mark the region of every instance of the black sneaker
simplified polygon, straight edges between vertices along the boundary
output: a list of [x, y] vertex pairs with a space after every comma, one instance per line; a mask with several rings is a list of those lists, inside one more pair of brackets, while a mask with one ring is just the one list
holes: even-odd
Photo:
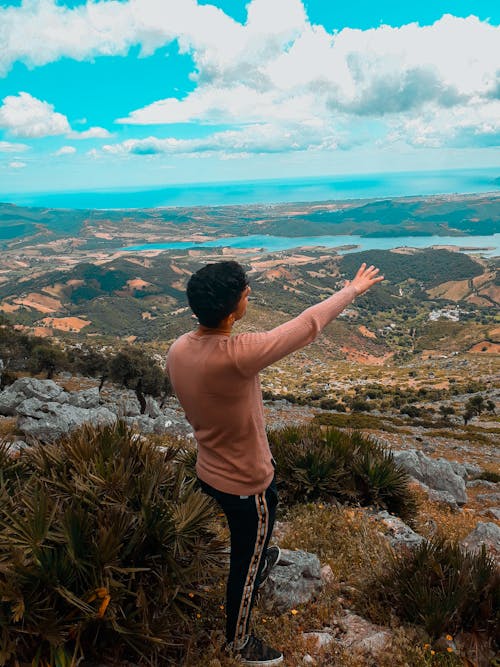
[[242, 664], [256, 666], [269, 666], [281, 664], [283, 661], [283, 654], [279, 651], [268, 646], [261, 640], [252, 635], [249, 635], [242, 646], [236, 652], [237, 657], [239, 658]]
[[280, 561], [281, 553], [281, 549], [277, 546], [273, 546], [268, 548], [266, 552], [264, 564], [260, 577], [258, 587], [259, 588], [263, 585], [268, 578], [271, 571], [274, 567]]

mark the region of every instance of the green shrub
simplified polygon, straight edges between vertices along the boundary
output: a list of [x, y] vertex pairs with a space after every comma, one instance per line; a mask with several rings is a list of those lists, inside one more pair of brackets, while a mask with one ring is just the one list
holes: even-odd
[[372, 603], [376, 600], [387, 608], [393, 609], [402, 621], [423, 626], [430, 637], [437, 638], [446, 632], [453, 635], [462, 631], [483, 633], [494, 639], [500, 637], [500, 574], [493, 559], [487, 554], [484, 548], [478, 553], [467, 551], [455, 543], [439, 539], [423, 543], [413, 551], [403, 552], [393, 555], [383, 575], [366, 583]]
[[123, 422], [111, 427], [85, 427], [57, 443], [25, 449], [17, 461], [3, 455], [3, 478], [0, 483], [0, 665], [13, 665], [15, 660], [35, 666], [46, 664], [63, 666], [77, 663], [80, 659], [123, 662], [130, 660], [150, 665], [178, 664], [192, 630], [191, 613], [220, 572], [224, 542], [220, 540], [214, 523], [215, 509], [211, 500], [194, 487], [194, 481], [186, 476], [176, 448], [160, 450], [132, 433]]
[[361, 413], [335, 414], [328, 414], [325, 413], [314, 416], [313, 423], [325, 426], [330, 426], [338, 428], [359, 429], [379, 429], [388, 432], [396, 432], [396, 429], [378, 416]]
[[400, 408], [400, 412], [401, 414], [405, 414], [412, 418], [419, 417], [421, 416], [422, 412], [422, 410], [416, 406], [412, 405], [405, 405]]
[[394, 463], [392, 454], [371, 438], [357, 432], [345, 432], [331, 428], [324, 430], [313, 424], [304, 426], [292, 426], [268, 432], [272, 452], [277, 464], [279, 490], [286, 504], [291, 504], [316, 500], [339, 500], [343, 502], [356, 502], [366, 505], [373, 504], [398, 514], [409, 521], [416, 513], [415, 497], [408, 487], [409, 475]]
[[372, 408], [369, 402], [360, 398], [354, 398], [351, 402], [350, 408], [354, 412], [369, 412]]
[[483, 480], [495, 483], [499, 483], [500, 481], [500, 474], [493, 471], [482, 471], [482, 472], [474, 476], [473, 479], [479, 480]]
[[329, 399], [324, 399], [320, 401], [320, 408], [324, 410], [329, 410], [341, 412], [346, 412], [346, 407], [343, 403], [331, 398]]

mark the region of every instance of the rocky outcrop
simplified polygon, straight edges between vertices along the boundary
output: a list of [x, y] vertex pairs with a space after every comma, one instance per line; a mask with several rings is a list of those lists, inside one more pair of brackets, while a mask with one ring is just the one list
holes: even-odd
[[382, 524], [383, 533], [392, 548], [397, 550], [404, 547], [411, 548], [418, 546], [426, 539], [414, 531], [399, 518], [386, 511], [380, 511], [369, 514], [377, 521]]
[[392, 633], [386, 628], [375, 625], [353, 613], [347, 612], [346, 616], [341, 618], [339, 624], [345, 634], [341, 638], [339, 643], [345, 648], [349, 649], [355, 653], [369, 655], [374, 658], [385, 650], [392, 637]]
[[462, 546], [469, 550], [478, 551], [484, 546], [487, 552], [500, 563], [500, 527], [492, 522], [479, 522], [474, 530], [469, 533], [461, 542]]
[[170, 434], [188, 436], [192, 434], [191, 427], [172, 405], [161, 409], [156, 400], [151, 397], [146, 397], [146, 413], [141, 414], [140, 405], [135, 393], [129, 390], [108, 389], [100, 394], [97, 387], [71, 392], [66, 391], [54, 381], [26, 377], [19, 379], [0, 393], [0, 415], [18, 417], [17, 427], [26, 440], [52, 441], [86, 423], [97, 425], [114, 423], [118, 418], [122, 418], [141, 433]]
[[451, 496], [458, 506], [464, 505], [467, 501], [466, 487], [463, 474], [467, 474], [466, 470], [458, 467], [459, 463], [454, 467], [462, 474], [457, 474], [450, 462], [445, 459], [434, 459], [427, 456], [420, 451], [416, 450], [394, 451], [394, 456], [396, 463], [406, 470], [415, 480], [429, 488], [438, 491], [445, 492], [450, 495], [443, 498], [445, 502]]
[[28, 436], [44, 442], [53, 440], [87, 423], [95, 425], [110, 425], [116, 422], [118, 416], [103, 406], [90, 409], [75, 407], [69, 404], [62, 404], [54, 402], [42, 402], [35, 399], [29, 399], [18, 406], [18, 429]]
[[315, 554], [302, 551], [291, 551], [282, 549], [280, 560], [271, 572], [266, 582], [263, 586], [262, 605], [269, 612], [282, 613], [299, 605], [308, 602], [320, 592], [323, 586], [320, 561]]

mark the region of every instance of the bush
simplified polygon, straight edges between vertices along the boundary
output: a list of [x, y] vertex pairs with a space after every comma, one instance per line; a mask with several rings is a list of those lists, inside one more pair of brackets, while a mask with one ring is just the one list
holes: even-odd
[[315, 416], [312, 423], [328, 426], [332, 426], [337, 428], [360, 429], [378, 429], [394, 433], [396, 429], [378, 416], [361, 413], [339, 414], [327, 414], [323, 413]]
[[52, 378], [55, 372], [65, 370], [68, 365], [68, 361], [64, 352], [50, 344], [41, 344], [34, 347], [31, 352], [30, 365], [31, 372], [35, 373], [46, 372], [48, 380]]
[[83, 659], [123, 663], [128, 660], [150, 665], [178, 664], [192, 632], [191, 613], [220, 572], [224, 542], [220, 540], [214, 524], [215, 509], [212, 501], [194, 486], [194, 481], [186, 476], [177, 450], [169, 446], [162, 451], [133, 434], [122, 421], [112, 427], [85, 427], [55, 444], [24, 449], [17, 461], [5, 456], [5, 450], [0, 450], [3, 471], [0, 486], [0, 666], [20, 663], [70, 665]]
[[351, 402], [350, 407], [353, 412], [366, 412], [371, 411], [372, 407], [369, 402], [360, 398], [354, 398]]
[[320, 408], [324, 410], [329, 410], [341, 412], [346, 412], [346, 407], [343, 403], [338, 401], [334, 399], [323, 399], [320, 403]]
[[482, 472], [474, 476], [473, 479], [478, 480], [483, 480], [495, 483], [500, 483], [500, 473], [497, 473], [493, 471], [482, 471]]
[[416, 514], [415, 498], [409, 488], [409, 475], [394, 462], [393, 455], [372, 439], [358, 432], [347, 433], [333, 428], [323, 431], [316, 425], [302, 426], [294, 426], [268, 432], [268, 437], [278, 470], [278, 487], [287, 504], [318, 500], [330, 500], [335, 499], [345, 502], [356, 502], [366, 505], [372, 504], [397, 513], [408, 521]]
[[393, 556], [384, 574], [369, 582], [367, 590], [372, 601], [377, 600], [385, 606], [394, 610], [401, 620], [423, 626], [431, 638], [437, 638], [445, 632], [453, 634], [463, 631], [484, 633], [493, 639], [500, 637], [500, 575], [494, 561], [483, 548], [479, 553], [468, 552], [457, 544], [440, 539], [423, 543], [413, 551], [400, 553]]
[[420, 417], [422, 413], [422, 410], [416, 406], [412, 405], [405, 405], [399, 409], [401, 414], [405, 414], [412, 418]]

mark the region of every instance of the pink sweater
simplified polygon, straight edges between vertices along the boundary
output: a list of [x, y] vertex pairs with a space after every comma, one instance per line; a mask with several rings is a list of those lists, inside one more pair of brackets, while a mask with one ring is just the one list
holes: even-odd
[[167, 355], [167, 371], [176, 394], [189, 422], [193, 428], [198, 445], [197, 472], [199, 478], [220, 491], [238, 495], [251, 495], [262, 492], [271, 482], [274, 472], [271, 454], [266, 434], [259, 371], [313, 341], [325, 326], [336, 317], [357, 295], [355, 288], [347, 286], [322, 302], [305, 310], [297, 317], [267, 332], [238, 334], [229, 337], [223, 334], [198, 335], [193, 332], [186, 333], [174, 342]]

